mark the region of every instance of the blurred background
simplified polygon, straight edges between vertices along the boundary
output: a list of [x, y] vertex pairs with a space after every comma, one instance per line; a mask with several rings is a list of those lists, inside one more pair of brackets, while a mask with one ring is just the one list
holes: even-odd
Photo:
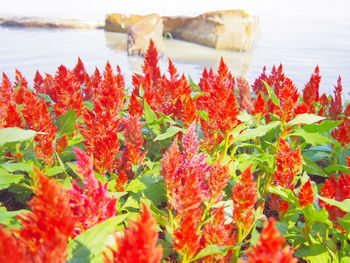
[[[74, 18], [95, 21], [103, 23], [105, 15], [110, 13], [141, 14], [157, 13], [161, 15], [187, 15], [192, 16], [209, 11], [229, 9], [243, 9], [260, 17], [260, 32], [252, 50], [244, 52], [222, 51], [178, 40], [166, 40], [165, 46], [168, 50], [168, 56], [173, 59], [179, 71], [190, 75], [194, 80], [198, 81], [204, 67], [216, 67], [222, 55], [235, 75], [245, 75], [251, 83], [259, 76], [264, 65], [270, 71], [273, 65], [283, 64], [286, 75], [294, 80], [298, 88], [302, 89], [317, 65], [319, 65], [322, 77], [321, 89], [328, 93], [332, 92], [338, 75], [342, 75], [344, 95], [349, 99], [350, 85], [350, 17], [349, 13], [350, 2], [346, 0], [295, 0], [291, 1], [277, 0], [225, 0], [205, 1], [183, 0], [170, 1], [150, 0], [146, 1], [90, 0], [62, 0], [58, 1], [36, 0], [1, 0], [0, 17], [9, 16], [32, 16], [58, 18]], [[15, 68], [19, 69], [31, 83], [36, 70], [53, 74], [60, 64], [73, 68], [79, 55], [90, 73], [97, 67], [102, 68], [108, 59], [113, 66], [120, 65], [129, 86], [132, 73], [140, 70], [142, 58], [128, 57], [124, 48], [126, 38], [126, 34], [110, 33], [100, 30], [52, 29], [34, 28], [10, 28], [0, 27], [0, 72], [4, 72], [13, 78]], [[166, 57], [161, 62], [162, 69], [166, 69]]]

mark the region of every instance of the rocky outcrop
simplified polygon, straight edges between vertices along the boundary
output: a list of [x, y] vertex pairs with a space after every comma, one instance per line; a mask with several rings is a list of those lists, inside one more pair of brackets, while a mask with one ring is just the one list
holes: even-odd
[[143, 17], [137, 22], [129, 28], [128, 33], [127, 50], [129, 55], [133, 55], [136, 54], [140, 55], [144, 55], [149, 45], [150, 39], [152, 39], [156, 46], [158, 50], [162, 50], [163, 39], [162, 35], [163, 31], [163, 23], [161, 17], [157, 14], [152, 14]]
[[164, 19], [165, 29], [175, 38], [180, 39], [200, 44], [222, 50], [249, 50], [251, 47], [257, 35], [258, 21], [257, 17], [251, 15], [242, 10], [225, 10], [205, 13], [193, 18], [189, 18], [179, 17]]
[[65, 28], [86, 29], [90, 29], [103, 28], [103, 24], [96, 21], [69, 19], [45, 18], [39, 17], [15, 17], [9, 16], [0, 18], [0, 26], [7, 27], [26, 27], [49, 28]]
[[114, 13], [116, 14], [110, 14], [106, 16], [105, 21], [105, 29], [106, 31], [115, 32], [119, 32], [124, 33], [128, 32], [128, 31], [132, 25], [136, 24], [139, 20], [143, 18], [145, 16], [137, 15], [128, 15], [120, 14]]
[[[173, 38], [189, 41], [221, 50], [249, 50], [251, 47], [257, 35], [258, 27], [258, 18], [242, 10], [224, 10], [205, 13], [195, 17], [187, 17], [183, 16], [173, 17], [162, 17], [164, 26], [163, 35], [171, 34]], [[106, 17], [106, 25], [105, 29], [109, 31], [120, 32], [126, 32], [130, 28], [132, 23], [136, 23], [144, 17], [135, 15], [125, 16], [118, 14], [113, 14]]]

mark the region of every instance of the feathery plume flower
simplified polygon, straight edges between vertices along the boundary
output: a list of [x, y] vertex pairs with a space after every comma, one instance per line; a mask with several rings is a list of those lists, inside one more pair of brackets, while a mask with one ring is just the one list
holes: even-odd
[[138, 99], [136, 95], [136, 90], [135, 88], [132, 92], [130, 99], [130, 103], [128, 109], [129, 114], [132, 116], [136, 116], [141, 117], [143, 114], [143, 108], [141, 103]]
[[313, 203], [314, 197], [313, 189], [312, 188], [311, 181], [309, 178], [308, 180], [301, 188], [298, 195], [299, 201], [301, 206], [304, 207], [308, 205]]
[[339, 76], [337, 81], [337, 85], [334, 88], [334, 97], [335, 98], [331, 97], [330, 107], [329, 110], [329, 114], [332, 120], [337, 120], [338, 116], [342, 113], [342, 88], [341, 77]]
[[116, 213], [116, 199], [108, 196], [107, 184], [103, 185], [98, 181], [94, 175], [91, 161], [89, 157], [78, 148], [74, 148], [75, 152], [77, 156], [78, 168], [77, 172], [84, 177], [83, 184], [84, 188], [81, 188], [76, 182], [72, 181], [73, 188], [70, 192], [70, 203], [74, 216], [78, 219], [74, 229], [74, 236], [75, 236], [101, 222], [115, 215]]
[[69, 204], [69, 196], [56, 181], [47, 177], [38, 170], [36, 170], [38, 180], [38, 184], [34, 191], [35, 195], [29, 204], [33, 211], [19, 217], [23, 227], [19, 230], [14, 230], [18, 235], [18, 241], [26, 247], [26, 254], [32, 260], [29, 262], [47, 262], [62, 263], [66, 262], [67, 256], [68, 238], [72, 236], [75, 223], [76, 222]]
[[261, 234], [260, 238], [256, 245], [253, 247], [251, 251], [247, 252], [248, 259], [247, 263], [296, 263], [297, 259], [293, 257], [293, 251], [288, 245], [283, 248], [283, 244], [285, 243], [285, 240], [280, 234], [275, 226], [274, 219], [270, 218], [268, 225], [264, 229]]
[[138, 219], [130, 222], [128, 227], [124, 231], [124, 236], [116, 236], [116, 240], [117, 248], [110, 248], [112, 254], [111, 258], [104, 253], [104, 263], [159, 263], [161, 260], [163, 252], [162, 246], [159, 243], [157, 246], [158, 234], [156, 230], [156, 222], [147, 206], [143, 202], [142, 206], [142, 210]]
[[239, 105], [239, 109], [241, 110], [245, 110], [249, 113], [251, 113], [253, 110], [253, 105], [251, 95], [250, 87], [249, 83], [246, 79], [242, 77], [238, 77], [237, 80], [238, 93], [237, 104]]
[[303, 98], [304, 104], [305, 102], [309, 109], [310, 114], [311, 113], [315, 113], [315, 108], [314, 103], [319, 101], [319, 89], [321, 78], [319, 68], [317, 65], [314, 72], [311, 76], [309, 81], [305, 86], [303, 90]]
[[11, 233], [7, 231], [2, 227], [0, 227], [0, 262], [8, 262], [10, 258], [13, 262], [29, 263], [31, 262], [30, 258], [26, 255], [26, 247], [20, 242], [16, 236]]
[[[331, 176], [331, 178], [326, 180], [324, 185], [321, 189], [320, 195], [327, 198], [333, 199], [340, 202], [346, 199], [350, 199], [350, 174], [344, 174], [342, 172], [337, 181], [334, 175]], [[347, 213], [335, 206], [329, 204], [319, 199], [319, 205], [326, 208], [329, 213], [330, 219], [335, 222]]]
[[234, 205], [233, 218], [236, 224], [240, 227], [245, 229], [249, 229], [254, 219], [253, 214], [254, 210], [254, 206], [257, 200], [257, 187], [255, 181], [254, 183], [254, 178], [251, 171], [251, 167], [249, 167], [241, 173], [241, 177], [239, 181], [234, 186], [232, 190], [232, 197]]
[[226, 186], [230, 177], [229, 170], [227, 165], [222, 165], [217, 162], [212, 165], [212, 168], [209, 177], [207, 180], [208, 187], [207, 191], [207, 195], [209, 199], [214, 201], [214, 203], [220, 201], [223, 197], [222, 191]]
[[120, 130], [122, 130], [125, 139], [124, 142], [124, 146], [123, 153], [121, 159], [118, 159], [119, 163], [116, 164], [117, 171], [123, 171], [127, 174], [130, 179], [134, 177], [132, 170], [132, 165], [138, 165], [142, 164], [146, 153], [143, 149], [143, 144], [145, 140], [144, 139], [142, 134], [141, 127], [144, 124], [139, 121], [141, 117], [137, 116], [133, 116], [131, 115], [122, 119]]
[[266, 113], [266, 106], [265, 101], [262, 96], [260, 92], [255, 100], [253, 110], [252, 112], [254, 115], [261, 114], [263, 117]]
[[196, 103], [197, 109], [208, 112], [208, 120], [201, 119], [201, 124], [205, 139], [204, 144], [210, 151], [214, 146], [218, 144], [223, 140], [230, 130], [237, 126], [241, 122], [236, 118], [239, 112], [237, 108], [234, 92], [235, 81], [228, 69], [227, 65], [224, 62], [222, 58], [216, 75], [211, 71], [208, 72], [205, 70], [202, 75], [199, 85], [204, 93], [196, 99]]

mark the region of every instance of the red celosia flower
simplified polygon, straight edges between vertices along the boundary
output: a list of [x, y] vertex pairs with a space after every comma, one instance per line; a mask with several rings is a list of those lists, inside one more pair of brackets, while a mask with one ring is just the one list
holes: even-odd
[[163, 250], [161, 245], [157, 244], [158, 238], [158, 234], [156, 230], [156, 222], [150, 211], [145, 204], [142, 204], [142, 210], [139, 219], [136, 221], [131, 221], [128, 227], [124, 231], [124, 236], [116, 236], [116, 242], [117, 246], [115, 249], [111, 248], [112, 258], [104, 254], [104, 263], [159, 263], [162, 258]]
[[342, 113], [342, 90], [341, 77], [339, 76], [337, 81], [337, 85], [334, 88], [334, 98], [332, 97], [331, 99], [329, 111], [329, 114], [332, 120], [337, 120], [338, 116]]
[[83, 101], [83, 95], [81, 90], [81, 86], [79, 82], [74, 73], [66, 68], [65, 66], [61, 65], [58, 70], [54, 79], [52, 87], [47, 87], [47, 93], [55, 103], [54, 105], [56, 114], [61, 115], [73, 109], [77, 112], [77, 116], [81, 116], [83, 112], [84, 108]]
[[143, 149], [143, 145], [144, 141], [141, 129], [143, 123], [139, 121], [141, 117], [137, 116], [133, 116], [131, 115], [123, 119], [119, 129], [123, 131], [124, 139], [125, 137], [124, 143], [124, 147], [123, 151], [122, 158], [117, 161], [120, 161], [116, 163], [116, 167], [117, 171], [123, 171], [127, 174], [130, 179], [134, 177], [132, 170], [132, 165], [138, 165], [142, 164], [146, 153]]
[[57, 153], [61, 153], [66, 147], [67, 145], [68, 147], [68, 140], [66, 134], [64, 134], [61, 138], [56, 141], [56, 151]]
[[302, 103], [298, 105], [294, 108], [294, 114], [297, 115], [307, 113], [309, 112], [309, 108], [308, 107], [305, 103]]
[[346, 108], [344, 112], [345, 116], [350, 117], [350, 103], [349, 103]]
[[209, 73], [205, 70], [200, 81], [199, 85], [204, 93], [196, 99], [196, 103], [197, 109], [208, 112], [208, 120], [201, 119], [202, 129], [204, 134], [205, 140], [204, 144], [210, 151], [213, 147], [221, 142], [230, 130], [237, 126], [240, 122], [237, 118], [238, 112], [234, 91], [235, 81], [222, 58], [221, 60], [217, 75], [210, 71]]
[[48, 165], [53, 165], [53, 155], [54, 151], [53, 142], [56, 136], [57, 128], [54, 126], [52, 117], [49, 111], [47, 103], [42, 99], [25, 87], [21, 87], [14, 92], [14, 97], [21, 98], [17, 100], [17, 104], [19, 100], [20, 100], [23, 105], [21, 112], [25, 123], [25, 128], [45, 133], [36, 135], [34, 139], [38, 143], [35, 147], [35, 151], [37, 158], [42, 160]]
[[17, 108], [15, 104], [10, 101], [9, 101], [6, 109], [6, 106], [4, 110], [3, 127], [16, 127], [23, 128], [23, 121]]
[[321, 107], [319, 111], [318, 110], [318, 115], [321, 116], [326, 116], [326, 112], [329, 102], [329, 100], [326, 94], [324, 93], [323, 93], [319, 100], [319, 101], [321, 105]]
[[[203, 246], [205, 247], [212, 244], [220, 246], [234, 246], [236, 242], [236, 236], [234, 230], [234, 225], [229, 223], [229, 224], [225, 223], [226, 220], [225, 217], [224, 207], [219, 207], [215, 212], [213, 221], [206, 223], [203, 228], [202, 241], [205, 245]], [[232, 255], [231, 249], [226, 256], [218, 255], [214, 255], [205, 257], [202, 261], [207, 263], [216, 262], [220, 262], [224, 263], [226, 262], [230, 262]]]
[[267, 113], [266, 112], [265, 106], [266, 108], [265, 102], [261, 94], [262, 93], [259, 93], [257, 98], [255, 99], [254, 108], [252, 113], [255, 115], [260, 114], [263, 116]]
[[283, 247], [285, 240], [280, 234], [275, 226], [274, 220], [270, 218], [268, 225], [264, 229], [261, 234], [260, 238], [258, 242], [252, 249], [252, 250], [247, 253], [248, 259], [248, 263], [296, 263], [297, 259], [293, 257], [293, 250], [288, 246]]
[[0, 227], [0, 262], [9, 262], [10, 259], [13, 262], [29, 263], [32, 262], [28, 256], [26, 254], [26, 247], [19, 241], [17, 237], [7, 231], [2, 227]]
[[122, 171], [120, 171], [116, 180], [116, 184], [115, 189], [117, 192], [123, 192], [125, 189], [125, 187], [128, 181], [128, 178], [125, 172], [124, 171], [123, 169]]
[[252, 85], [254, 93], [259, 94], [257, 93], [262, 93], [267, 94], [267, 91], [262, 81], [262, 80], [266, 82], [268, 79], [268, 77], [266, 73], [266, 66], [264, 66], [263, 69], [263, 71], [259, 77], [255, 80], [253, 85]]
[[94, 175], [91, 161], [87, 155], [82, 152], [79, 148], [75, 148], [75, 152], [77, 156], [78, 168], [78, 173], [84, 177], [83, 184], [85, 188], [81, 188], [76, 182], [72, 182], [73, 188], [70, 192], [70, 202], [74, 216], [78, 219], [78, 221], [75, 226], [74, 235], [77, 235], [84, 231], [101, 222], [115, 215], [116, 211], [116, 199], [108, 196], [107, 184], [103, 185], [96, 179]]
[[242, 77], [238, 77], [237, 79], [238, 95], [237, 103], [239, 106], [240, 110], [245, 110], [249, 113], [251, 113], [253, 110], [253, 105], [251, 95], [250, 87], [249, 83], [246, 79]]
[[197, 254], [201, 250], [201, 246], [200, 242], [201, 240], [201, 236], [199, 232], [199, 225], [201, 214], [201, 209], [196, 211], [183, 215], [180, 221], [178, 228], [175, 229], [173, 234], [174, 238], [174, 249], [187, 258], [191, 258]]
[[310, 114], [311, 113], [315, 113], [315, 108], [314, 103], [319, 101], [319, 89], [321, 78], [320, 74], [319, 73], [319, 68], [317, 65], [314, 72], [311, 76], [309, 81], [305, 86], [303, 90], [303, 99], [307, 106], [308, 106]]
[[134, 89], [132, 93], [130, 98], [130, 102], [129, 106], [128, 111], [130, 115], [135, 116], [141, 117], [143, 114], [143, 108], [141, 103], [138, 99], [136, 95], [136, 89]]
[[232, 190], [232, 197], [234, 204], [233, 218], [236, 224], [245, 229], [249, 229], [254, 219], [253, 214], [254, 210], [254, 206], [257, 200], [257, 188], [251, 171], [251, 167], [249, 167], [241, 173], [241, 177], [239, 181], [235, 185]]
[[[331, 178], [326, 180], [324, 185], [321, 189], [321, 193], [320, 195], [324, 197], [333, 199], [340, 202], [344, 200], [345, 199], [350, 199], [350, 174], [342, 174], [342, 172], [337, 181], [333, 174]], [[345, 212], [339, 208], [331, 205], [321, 200], [320, 199], [319, 203], [321, 207], [325, 207], [329, 213], [330, 219], [335, 222], [339, 219], [338, 218], [342, 217], [347, 213]]]
[[69, 196], [56, 181], [47, 177], [37, 170], [38, 185], [34, 191], [35, 195], [32, 200], [28, 203], [33, 211], [19, 217], [22, 223], [22, 229], [14, 231], [18, 234], [18, 239], [26, 248], [26, 254], [32, 260], [29, 262], [48, 262], [61, 263], [66, 262], [68, 242], [68, 238], [72, 236], [75, 223], [75, 219], [69, 204]]
[[277, 155], [276, 161], [277, 163], [277, 169], [274, 174], [274, 180], [276, 184], [284, 187], [290, 189], [294, 189], [295, 186], [294, 177], [300, 172], [302, 164], [302, 159], [301, 150], [299, 147], [293, 151], [290, 148], [288, 142], [283, 139], [279, 139]]
[[298, 195], [299, 201], [301, 206], [304, 207], [308, 205], [313, 203], [314, 197], [313, 188], [312, 190], [311, 180], [309, 179], [301, 188]]
[[207, 197], [208, 195], [209, 199], [214, 201], [214, 203], [215, 203], [221, 200], [223, 196], [222, 192], [223, 190], [226, 186], [230, 177], [228, 166], [225, 166], [218, 163], [214, 163], [212, 166], [212, 171], [211, 169], [210, 173], [207, 184], [208, 184], [208, 192]]
[[350, 118], [346, 117], [342, 120], [344, 121], [335, 129], [331, 132], [332, 137], [339, 141], [346, 150], [349, 147], [350, 143]]
[[93, 75], [91, 77], [88, 75], [85, 76], [85, 83], [86, 89], [84, 89], [84, 100], [90, 100], [93, 96], [95, 94], [95, 90], [97, 92], [99, 91], [102, 80], [102, 77], [99, 70], [96, 68]]

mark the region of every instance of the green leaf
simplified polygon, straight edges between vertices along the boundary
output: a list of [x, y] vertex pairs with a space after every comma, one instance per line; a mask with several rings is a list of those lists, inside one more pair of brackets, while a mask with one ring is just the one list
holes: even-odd
[[291, 136], [295, 136], [302, 137], [305, 141], [307, 144], [311, 144], [312, 146], [321, 145], [330, 144], [334, 143], [334, 139], [332, 139], [328, 134], [328, 137], [319, 133], [311, 133], [306, 131], [302, 128], [299, 128], [294, 132], [289, 135]]
[[304, 129], [309, 132], [329, 132], [333, 129], [335, 128], [343, 122], [342, 120], [337, 121], [329, 120], [325, 120], [319, 124], [315, 123], [303, 126]]
[[151, 123], [155, 122], [157, 120], [157, 116], [153, 110], [151, 109], [146, 101], [144, 101], [144, 111], [146, 123], [150, 124]]
[[165, 133], [157, 135], [155, 139], [153, 140], [156, 141], [164, 140], [171, 137], [180, 132], [183, 132], [184, 130], [185, 129], [175, 126], [170, 126], [166, 131]]
[[68, 137], [69, 136], [73, 133], [75, 125], [76, 117], [76, 113], [74, 109], [69, 111], [64, 114], [57, 117], [57, 125], [59, 130], [58, 133], [62, 137], [65, 133]]
[[[26, 130], [15, 127], [10, 127], [12, 128], [6, 128], [0, 129], [0, 146], [4, 145], [5, 143], [18, 142], [30, 140], [32, 140], [36, 134], [40, 134], [37, 132], [32, 130]], [[43, 134], [43, 133], [39, 133], [41, 134]]]
[[281, 197], [283, 200], [293, 204], [297, 205], [299, 201], [297, 197], [295, 195], [292, 190], [284, 188], [278, 185], [273, 186], [272, 184], [268, 189], [269, 192], [277, 195]]
[[115, 230], [117, 225], [121, 224], [128, 216], [128, 214], [122, 214], [108, 219], [105, 221], [89, 229], [73, 239], [70, 240], [68, 246], [68, 250], [70, 257], [67, 263], [77, 263], [96, 262], [98, 256], [104, 248], [107, 241], [108, 236]]
[[11, 221], [15, 220], [15, 222], [17, 218], [16, 217], [17, 215], [24, 212], [28, 212], [28, 210], [20, 209], [22, 210], [10, 211], [6, 211], [6, 208], [2, 207], [0, 207], [0, 224], [8, 225], [11, 224]]
[[208, 111], [204, 110], [197, 110], [197, 114], [204, 120], [207, 122], [209, 118], [209, 114]]
[[193, 93], [194, 92], [200, 92], [201, 90], [201, 89], [193, 80], [190, 75], [188, 75], [188, 80], [190, 85], [191, 85]]
[[234, 140], [235, 142], [244, 141], [250, 140], [254, 138], [263, 136], [268, 132], [273, 129], [277, 127], [281, 124], [279, 121], [275, 121], [266, 125], [257, 127], [258, 128], [252, 129], [247, 129], [245, 130], [240, 134], [234, 138]]
[[309, 174], [314, 175], [318, 175], [324, 177], [329, 177], [317, 164], [308, 158], [304, 156], [303, 157], [303, 162], [304, 160], [303, 169]]
[[348, 213], [348, 214], [341, 218], [338, 218], [338, 221], [341, 226], [348, 232], [346, 233], [350, 233], [350, 213]]
[[327, 249], [324, 245], [317, 243], [315, 244], [311, 244], [311, 246], [304, 246], [300, 249], [297, 250], [295, 254], [296, 257], [306, 259], [308, 262], [313, 263], [330, 263], [332, 262]]
[[269, 97], [270, 97], [272, 102], [279, 107], [280, 107], [280, 102], [274, 91], [270, 85], [263, 80], [261, 80], [263, 83], [268, 92]]
[[10, 172], [23, 171], [28, 172], [33, 170], [33, 166], [29, 164], [23, 163], [13, 163], [7, 162], [0, 165], [5, 169]]
[[303, 213], [305, 217], [310, 224], [313, 224], [317, 222], [322, 223], [324, 223], [330, 226], [332, 226], [332, 222], [329, 219], [328, 213], [326, 209], [324, 208], [317, 210], [315, 208], [312, 204], [310, 204], [303, 209]]
[[293, 119], [287, 123], [287, 126], [292, 126], [300, 124], [312, 124], [320, 121], [325, 119], [325, 117], [319, 116], [314, 114], [310, 114], [304, 113], [306, 114], [300, 114], [298, 115]]
[[329, 204], [337, 207], [344, 211], [344, 212], [349, 213], [350, 211], [350, 199], [344, 199], [344, 200], [340, 202], [333, 199], [322, 197], [323, 196], [318, 196], [321, 200]]
[[13, 174], [9, 173], [6, 169], [0, 167], [0, 189], [2, 189], [7, 188], [10, 184], [14, 183], [18, 183], [22, 178], [23, 180], [24, 175], [22, 174]]
[[350, 169], [343, 165], [335, 164], [333, 165], [331, 165], [324, 168], [325, 171], [330, 174], [336, 171], [340, 171], [345, 173], [349, 173], [350, 175]]
[[219, 254], [224, 256], [225, 255], [226, 255], [229, 249], [233, 249], [232, 248], [231, 246], [225, 246], [209, 245], [203, 249], [193, 258], [189, 261], [191, 262], [195, 261], [199, 259], [210, 255], [214, 255]]
[[46, 167], [44, 172], [46, 176], [52, 176], [66, 172], [64, 171], [66, 170], [61, 167], [63, 166], [55, 166], [51, 167]]

